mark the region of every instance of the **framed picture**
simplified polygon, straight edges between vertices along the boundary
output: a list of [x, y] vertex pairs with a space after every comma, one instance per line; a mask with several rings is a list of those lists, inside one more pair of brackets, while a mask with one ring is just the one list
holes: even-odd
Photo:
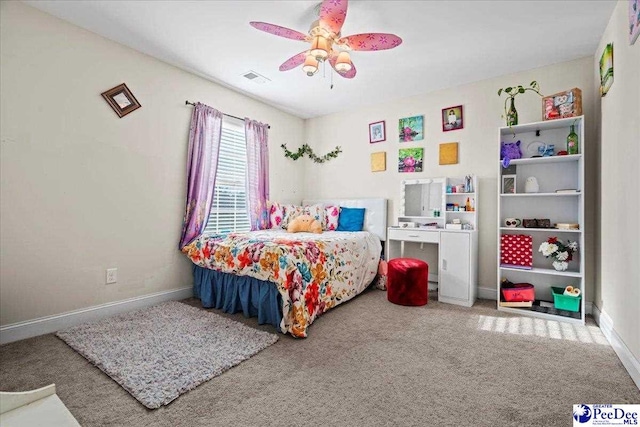
[[112, 108], [120, 118], [141, 107], [141, 105], [128, 88], [125, 83], [119, 85], [102, 93], [102, 96]]
[[374, 172], [385, 171], [386, 169], [386, 152], [373, 152], [375, 153], [371, 153], [371, 171]]
[[459, 105], [442, 109], [442, 128], [443, 132], [451, 131], [461, 129], [464, 127], [463, 118], [463, 106]]
[[423, 116], [415, 116], [400, 119], [398, 128], [399, 134], [399, 142], [417, 141], [424, 139]]
[[515, 194], [516, 192], [516, 175], [503, 175], [502, 178], [502, 194]]
[[613, 44], [609, 43], [605, 48], [601, 57], [599, 65], [600, 67], [600, 81], [601, 79], [600, 92], [601, 96], [605, 96], [609, 90], [612, 84], [614, 79], [613, 48]]
[[399, 149], [398, 168], [398, 172], [422, 172], [423, 168], [423, 148], [408, 148], [406, 149]]
[[629, 0], [629, 8], [628, 12], [629, 18], [629, 44], [632, 45], [636, 42], [640, 33], [640, 0]]
[[369, 135], [370, 143], [373, 143], [385, 141], [386, 139], [385, 121], [382, 121], [369, 124]]
[[453, 142], [451, 143], [444, 143], [439, 145], [439, 164], [443, 165], [458, 164], [458, 142]]

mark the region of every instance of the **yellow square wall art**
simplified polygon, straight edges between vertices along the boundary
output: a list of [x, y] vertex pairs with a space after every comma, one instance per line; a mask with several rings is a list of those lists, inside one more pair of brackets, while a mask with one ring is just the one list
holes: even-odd
[[375, 153], [371, 153], [371, 171], [374, 172], [385, 171], [386, 169], [386, 152], [373, 152]]
[[444, 143], [439, 145], [439, 164], [443, 165], [458, 164], [458, 142], [453, 142], [451, 143]]

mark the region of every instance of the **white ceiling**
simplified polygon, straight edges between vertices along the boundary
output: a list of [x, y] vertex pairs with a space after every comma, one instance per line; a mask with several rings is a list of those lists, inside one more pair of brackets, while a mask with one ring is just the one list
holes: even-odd
[[[326, 70], [326, 78], [320, 73], [308, 78], [299, 67], [286, 72], [278, 71], [279, 64], [305, 49], [306, 43], [278, 37], [259, 31], [249, 25], [249, 21], [264, 21], [307, 33], [316, 12], [317, 1], [56, 1], [25, 1], [30, 5], [122, 44], [241, 92], [302, 118], [310, 118], [365, 105], [370, 105], [582, 57], [593, 54], [615, 6], [615, 1], [394, 1], [350, 1], [342, 35], [370, 32], [395, 33], [403, 39], [403, 44], [395, 49], [376, 52], [352, 52], [352, 59], [358, 71], [354, 79], [348, 80]], [[272, 80], [259, 86], [241, 76], [251, 69]], [[330, 74], [333, 74], [334, 89], [330, 89]]]

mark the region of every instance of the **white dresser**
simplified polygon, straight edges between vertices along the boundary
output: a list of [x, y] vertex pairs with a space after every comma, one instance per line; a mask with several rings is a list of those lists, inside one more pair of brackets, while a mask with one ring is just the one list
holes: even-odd
[[[437, 245], [438, 255], [437, 277], [438, 285], [438, 301], [465, 306], [472, 306], [476, 300], [477, 290], [477, 257], [478, 251], [477, 210], [446, 210], [453, 205], [467, 205], [467, 199], [473, 198], [473, 207], [477, 206], [477, 180], [473, 176], [470, 188], [474, 191], [452, 192], [452, 188], [459, 185], [465, 179], [445, 178], [407, 180], [402, 182], [402, 197], [398, 221], [407, 227], [389, 227], [387, 233], [386, 260], [405, 257], [405, 248], [410, 245], [422, 247], [426, 244]], [[456, 218], [470, 230], [446, 229], [447, 225], [453, 223]], [[430, 266], [430, 272], [437, 270]]]

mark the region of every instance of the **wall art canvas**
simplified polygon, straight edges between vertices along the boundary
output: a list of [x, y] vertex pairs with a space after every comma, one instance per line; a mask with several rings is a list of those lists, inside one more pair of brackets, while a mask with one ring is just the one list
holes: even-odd
[[424, 148], [407, 148], [405, 149], [399, 149], [398, 168], [398, 172], [423, 172], [423, 158]]
[[600, 60], [599, 67], [600, 65], [600, 78], [601, 82], [600, 89], [601, 96], [605, 96], [609, 90], [612, 85], [614, 78], [613, 48], [613, 44], [609, 43], [605, 48]]
[[386, 169], [386, 152], [373, 152], [375, 153], [371, 153], [371, 171], [374, 172], [385, 171]]
[[458, 164], [458, 142], [453, 142], [451, 143], [444, 143], [439, 145], [439, 164], [443, 165]]
[[424, 128], [423, 126], [424, 116], [416, 116], [399, 119], [399, 132], [399, 142], [419, 141], [424, 139]]
[[640, 33], [640, 0], [629, 0], [629, 42], [632, 46], [637, 40]]
[[442, 128], [443, 132], [451, 131], [461, 129], [464, 127], [463, 118], [463, 109], [462, 104], [458, 106], [448, 107], [442, 110]]

